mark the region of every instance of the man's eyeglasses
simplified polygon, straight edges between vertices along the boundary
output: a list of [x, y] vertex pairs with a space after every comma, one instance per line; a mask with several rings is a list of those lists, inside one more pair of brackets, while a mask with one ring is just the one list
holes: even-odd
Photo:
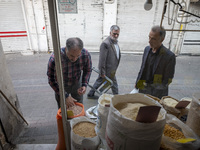
[[119, 34], [117, 33], [111, 33], [116, 36], [116, 35], [119, 36]]

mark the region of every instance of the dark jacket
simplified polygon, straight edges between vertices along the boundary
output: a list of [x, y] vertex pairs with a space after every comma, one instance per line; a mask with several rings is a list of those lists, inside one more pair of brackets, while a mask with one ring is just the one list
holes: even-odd
[[168, 94], [168, 85], [171, 83], [174, 76], [175, 70], [176, 59], [174, 53], [172, 52], [168, 49], [165, 46], [161, 45], [158, 56], [156, 58], [153, 68], [153, 84], [150, 85], [146, 85], [144, 80], [141, 81], [142, 74], [144, 70], [146, 61], [147, 58], [151, 48], [148, 46], [145, 48], [142, 60], [142, 64], [136, 81], [136, 88], [141, 89], [146, 88], [147, 86], [151, 88], [151, 93], [147, 93], [160, 98], [163, 96], [167, 96]]

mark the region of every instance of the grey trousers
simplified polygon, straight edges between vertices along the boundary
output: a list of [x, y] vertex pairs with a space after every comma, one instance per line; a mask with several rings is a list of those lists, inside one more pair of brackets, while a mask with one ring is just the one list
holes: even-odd
[[[83, 103], [83, 95], [79, 95], [77, 91], [81, 86], [81, 83], [76, 83], [78, 84], [73, 84], [70, 86], [65, 87], [65, 91], [69, 94], [71, 94], [72, 97], [77, 100], [77, 102], [82, 103]], [[55, 98], [57, 102], [58, 108], [58, 110], [61, 106], [60, 105], [60, 96], [59, 95], [55, 93]]]
[[[113, 95], [119, 94], [118, 93], [118, 85], [117, 80], [115, 75], [113, 78], [109, 78], [113, 81], [113, 86], [111, 87]], [[95, 82], [93, 86], [93, 88], [97, 89], [98, 89], [98, 87], [106, 80], [100, 76], [99, 75]], [[91, 89], [89, 93], [89, 94], [93, 94], [92, 95], [96, 92], [95, 91], [94, 89]]]

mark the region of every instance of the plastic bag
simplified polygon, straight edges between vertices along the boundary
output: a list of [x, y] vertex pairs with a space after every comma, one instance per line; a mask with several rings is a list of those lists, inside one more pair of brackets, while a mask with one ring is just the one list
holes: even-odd
[[139, 91], [139, 90], [135, 88], [129, 93], [132, 94], [140, 92]]
[[97, 106], [93, 106], [91, 107], [90, 108], [86, 110], [85, 115], [86, 113], [86, 117], [87, 117], [95, 121], [96, 121], [97, 117], [97, 110], [96, 112]]

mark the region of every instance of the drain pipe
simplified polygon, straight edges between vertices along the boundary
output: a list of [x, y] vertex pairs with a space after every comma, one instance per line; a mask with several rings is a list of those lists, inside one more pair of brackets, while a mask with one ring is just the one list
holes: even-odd
[[30, 51], [33, 51], [32, 44], [32, 39], [31, 41], [32, 38], [30, 34], [29, 24], [27, 18], [27, 11], [25, 7], [25, 3], [24, 0], [21, 0], [22, 9], [25, 23], [25, 25], [28, 37], [27, 36], [28, 40], [29, 46]]
[[39, 41], [39, 37], [38, 33], [39, 35], [37, 25], [37, 20], [35, 12], [36, 11], [34, 5], [34, 1], [31, 2], [32, 7], [32, 11], [34, 19], [35, 30], [37, 39], [37, 52], [40, 53], [40, 48]]
[[68, 150], [70, 150], [71, 143], [70, 132], [71, 129], [70, 128], [69, 121], [67, 121], [67, 115], [66, 111], [67, 111], [65, 106], [65, 98], [64, 87], [62, 69], [61, 64], [60, 47], [59, 30], [58, 24], [57, 11], [56, 0], [48, 0], [49, 15], [50, 19], [51, 30], [53, 45], [55, 59], [56, 73], [59, 86], [59, 90], [61, 106], [62, 118], [63, 127], [65, 140], [66, 148]]

